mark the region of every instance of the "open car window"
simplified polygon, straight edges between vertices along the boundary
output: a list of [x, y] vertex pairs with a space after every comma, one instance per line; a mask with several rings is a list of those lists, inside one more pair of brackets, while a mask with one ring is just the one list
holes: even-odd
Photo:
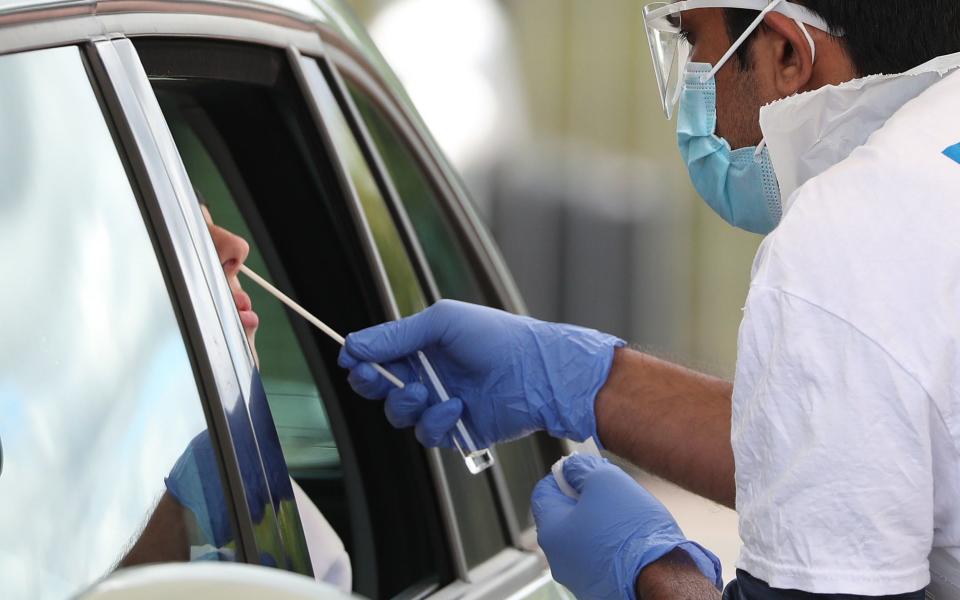
[[[318, 389], [293, 326], [295, 315], [291, 315], [268, 292], [244, 279], [243, 289], [250, 297], [259, 321], [255, 342], [261, 376], [288, 468], [294, 477], [307, 474], [339, 476], [340, 460], [330, 424]], [[180, 153], [197, 192], [206, 204], [215, 224], [246, 240], [250, 246], [250, 252], [245, 264], [258, 273], [275, 281], [287, 279], [283, 269], [277, 266], [270, 270], [263, 257], [264, 252], [252, 231], [207, 144], [216, 148], [220, 162], [231, 176], [238, 178], [238, 170], [229, 153], [223, 151], [223, 143], [205, 110], [186, 95], [160, 92], [158, 96]]]
[[[248, 264], [338, 331], [350, 332], [384, 320], [386, 311], [364, 252], [336, 167], [284, 52], [255, 45], [195, 40], [140, 39], [134, 42], [170, 127], [192, 184], [204, 197], [215, 222], [249, 241], [252, 250]], [[390, 598], [402, 594], [417, 596], [451, 581], [449, 561], [437, 508], [437, 500], [423, 452], [410, 432], [394, 431], [383, 417], [381, 405], [356, 397], [336, 363], [339, 347], [241, 276], [242, 283], [261, 319], [256, 343], [269, 405], [289, 471], [342, 539], [353, 565], [355, 591], [370, 598]]]

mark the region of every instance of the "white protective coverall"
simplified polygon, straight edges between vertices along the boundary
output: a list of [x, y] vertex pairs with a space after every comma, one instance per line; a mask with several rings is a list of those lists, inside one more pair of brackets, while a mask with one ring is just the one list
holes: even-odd
[[346, 552], [342, 541], [317, 507], [302, 488], [291, 478], [291, 482], [298, 511], [301, 521], [314, 575], [317, 581], [329, 584], [344, 592], [350, 592], [352, 588], [352, 570], [350, 558]]
[[960, 54], [944, 57], [903, 75], [872, 77], [795, 96], [763, 108], [761, 124], [786, 202], [780, 226], [765, 239], [756, 259], [741, 329], [733, 402], [732, 441], [736, 458], [737, 500], [743, 549], [737, 565], [773, 587], [820, 593], [882, 595], [915, 592], [931, 582], [930, 594], [939, 599], [960, 597], [960, 164], [944, 152], [960, 142]]

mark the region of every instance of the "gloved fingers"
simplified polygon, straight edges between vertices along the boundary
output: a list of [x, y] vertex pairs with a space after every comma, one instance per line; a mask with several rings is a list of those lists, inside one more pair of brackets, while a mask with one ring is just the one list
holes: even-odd
[[387, 386], [390, 384], [384, 380], [374, 369], [370, 363], [359, 363], [349, 371], [348, 380], [350, 385], [357, 394], [367, 399], [376, 399], [383, 398], [388, 391]]
[[395, 428], [407, 428], [416, 425], [424, 411], [429, 407], [429, 393], [427, 389], [422, 383], [414, 382], [401, 389], [395, 388], [389, 391], [384, 409], [388, 422]]
[[[348, 377], [348, 381], [353, 389], [361, 396], [368, 399], [381, 399], [387, 396], [391, 391], [397, 388], [377, 371], [371, 363], [363, 362], [357, 362], [351, 369]], [[413, 371], [403, 362], [385, 364], [386, 369], [403, 381], [416, 381]]]
[[359, 359], [355, 357], [346, 350], [346, 346], [342, 346], [338, 355], [338, 364], [341, 368], [348, 369], [352, 369], [362, 362]]
[[531, 508], [538, 531], [542, 533], [547, 531], [552, 523], [563, 521], [576, 505], [577, 501], [564, 494], [560, 488], [554, 476], [550, 474], [540, 481], [534, 488], [531, 499]]
[[422, 445], [429, 447], [445, 446], [463, 412], [463, 402], [458, 398], [451, 398], [450, 400], [436, 404], [424, 410], [415, 430], [416, 436]]
[[360, 361], [380, 362], [394, 361], [413, 354], [438, 341], [445, 331], [445, 325], [433, 318], [432, 307], [408, 318], [382, 324], [352, 333], [347, 336], [344, 350]]
[[587, 481], [592, 475], [600, 470], [611, 468], [619, 470], [620, 469], [602, 457], [587, 455], [573, 454], [563, 462], [563, 475], [569, 485], [580, 494], [584, 494], [584, 490]]

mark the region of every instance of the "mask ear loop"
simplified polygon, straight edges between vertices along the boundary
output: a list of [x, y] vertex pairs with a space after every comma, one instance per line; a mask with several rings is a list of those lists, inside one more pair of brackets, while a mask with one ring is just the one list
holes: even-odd
[[793, 19], [796, 23], [805, 37], [810, 47], [812, 55], [812, 64], [815, 64], [816, 60], [816, 46], [814, 41], [809, 31], [803, 22], [798, 19]]

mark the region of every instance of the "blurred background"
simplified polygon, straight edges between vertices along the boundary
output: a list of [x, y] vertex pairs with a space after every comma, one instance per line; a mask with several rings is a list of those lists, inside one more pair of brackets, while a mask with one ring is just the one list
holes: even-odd
[[[651, 353], [719, 376], [732, 377], [736, 354], [736, 338], [754, 254], [761, 238], [729, 228], [699, 200], [690, 184], [676, 148], [673, 122], [666, 121], [659, 101], [642, 22], [641, 0], [349, 0], [407, 89], [430, 128], [467, 183], [477, 207], [494, 234], [534, 317], [576, 323], [614, 333]], [[672, 509], [688, 536], [719, 553], [729, 581], [739, 546], [734, 513], [639, 472], [637, 476]]]

